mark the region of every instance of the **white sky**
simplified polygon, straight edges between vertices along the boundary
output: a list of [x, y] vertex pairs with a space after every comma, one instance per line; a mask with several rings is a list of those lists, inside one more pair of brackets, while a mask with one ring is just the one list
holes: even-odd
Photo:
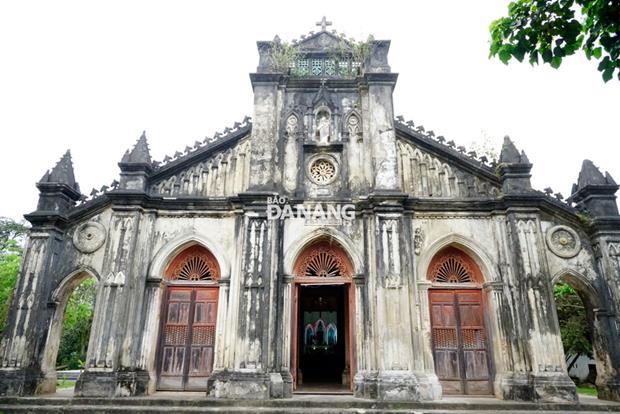
[[77, 179], [84, 193], [109, 183], [118, 176], [117, 162], [145, 129], [153, 157], [158, 160], [252, 114], [252, 92], [248, 74], [257, 67], [256, 40], [270, 40], [277, 34], [286, 41], [318, 28], [314, 24], [325, 14], [336, 30], [362, 40], [372, 33], [377, 39], [391, 39], [390, 62], [393, 71], [400, 73], [394, 96], [395, 112], [462, 145], [489, 136], [499, 148], [503, 136], [508, 133], [534, 164], [533, 183], [538, 190], [549, 186], [567, 196], [585, 157], [620, 180], [618, 157], [620, 81], [614, 80], [604, 85], [595, 65], [581, 54], [567, 59], [559, 70], [514, 62], [507, 66], [488, 58], [489, 22], [505, 14], [508, 1], [319, 1], [302, 2], [284, 1], [79, 1], [1, 1], [0, 6], [0, 135], [2, 191], [0, 215], [16, 218], [35, 209], [38, 194], [34, 184], [70, 147]]

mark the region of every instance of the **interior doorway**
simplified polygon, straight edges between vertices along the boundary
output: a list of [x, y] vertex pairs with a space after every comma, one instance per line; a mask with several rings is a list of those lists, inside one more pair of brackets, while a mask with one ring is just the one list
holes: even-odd
[[298, 349], [297, 384], [299, 388], [343, 388], [348, 389], [350, 384], [350, 374], [347, 362], [346, 338], [348, 329], [346, 313], [347, 293], [344, 285], [308, 285], [299, 287], [298, 313], [297, 328], [298, 335], [297, 339]]

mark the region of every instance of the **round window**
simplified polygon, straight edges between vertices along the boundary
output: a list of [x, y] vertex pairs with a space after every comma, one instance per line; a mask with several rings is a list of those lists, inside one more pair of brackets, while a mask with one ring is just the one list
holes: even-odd
[[311, 179], [316, 183], [320, 185], [324, 185], [328, 184], [334, 180], [336, 176], [336, 168], [334, 164], [328, 160], [324, 158], [319, 158], [312, 163], [309, 170]]

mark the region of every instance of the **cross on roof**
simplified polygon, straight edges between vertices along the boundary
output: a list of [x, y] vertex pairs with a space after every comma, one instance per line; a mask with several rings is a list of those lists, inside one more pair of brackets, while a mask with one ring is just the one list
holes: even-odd
[[317, 26], [321, 26], [321, 28], [323, 32], [326, 31], [327, 27], [328, 26], [332, 25], [332, 22], [328, 21], [327, 21], [325, 16], [323, 16], [321, 21], [316, 23]]

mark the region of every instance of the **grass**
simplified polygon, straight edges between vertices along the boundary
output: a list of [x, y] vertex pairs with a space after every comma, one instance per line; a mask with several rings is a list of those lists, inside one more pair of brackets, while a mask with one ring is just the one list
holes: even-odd
[[69, 388], [73, 388], [75, 385], [76, 381], [75, 380], [71, 380], [63, 379], [57, 381], [57, 389]]
[[597, 396], [597, 390], [595, 387], [587, 386], [578, 386], [577, 389], [577, 393], [591, 396]]

